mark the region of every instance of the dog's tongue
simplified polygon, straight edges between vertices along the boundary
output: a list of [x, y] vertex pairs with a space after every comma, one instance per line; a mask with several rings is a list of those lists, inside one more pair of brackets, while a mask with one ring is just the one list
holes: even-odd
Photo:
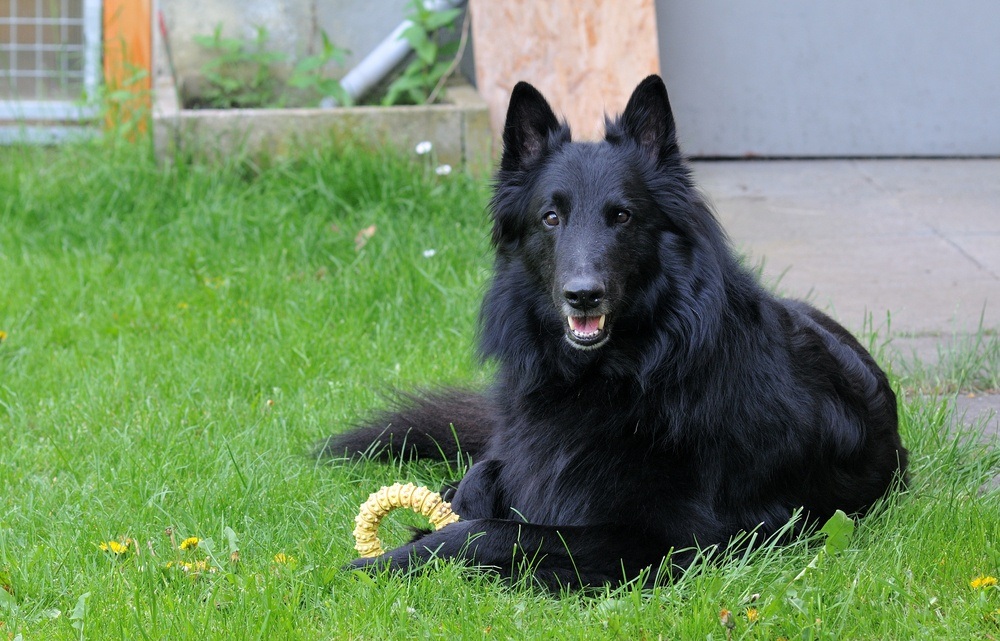
[[575, 333], [583, 335], [593, 334], [597, 332], [601, 329], [600, 324], [601, 317], [574, 317], [570, 316], [569, 321], [570, 327]]

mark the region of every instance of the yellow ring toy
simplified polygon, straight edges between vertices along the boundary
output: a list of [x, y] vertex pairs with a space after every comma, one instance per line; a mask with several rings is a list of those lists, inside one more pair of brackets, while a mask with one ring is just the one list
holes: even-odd
[[440, 529], [444, 526], [459, 520], [459, 516], [452, 511], [450, 503], [443, 501], [441, 495], [424, 487], [419, 487], [410, 483], [404, 484], [397, 483], [390, 486], [385, 486], [370, 495], [367, 501], [361, 505], [359, 513], [355, 519], [356, 526], [353, 533], [356, 541], [355, 548], [361, 557], [374, 557], [385, 553], [377, 536], [379, 524], [386, 515], [399, 508], [407, 508], [427, 518], [435, 529]]

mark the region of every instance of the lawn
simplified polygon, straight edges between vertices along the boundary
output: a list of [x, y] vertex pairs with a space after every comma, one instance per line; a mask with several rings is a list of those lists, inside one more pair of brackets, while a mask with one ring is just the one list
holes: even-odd
[[[981, 494], [978, 487], [1000, 471], [1000, 455], [979, 445], [975, 431], [954, 432], [946, 406], [909, 375], [894, 377], [902, 396], [901, 429], [912, 454], [912, 486], [857, 524], [853, 537], [824, 551], [822, 537], [720, 563], [703, 563], [672, 586], [553, 596], [524, 585], [510, 586], [450, 563], [407, 577], [370, 577], [339, 570], [353, 555], [351, 532], [357, 507], [376, 488], [400, 479], [434, 486], [461, 472], [461, 463], [322, 465], [306, 456], [312, 444], [381, 402], [393, 388], [444, 382], [483, 386], [489, 375], [473, 356], [479, 298], [488, 277], [487, 184], [457, 172], [439, 176], [428, 156], [407, 158], [334, 143], [291, 160], [159, 166], [146, 149], [107, 144], [49, 149], [0, 148], [0, 517], [0, 639], [490, 638], [807, 639], [1000, 638], [1000, 589], [987, 578], [1000, 576], [1000, 492]], [[390, 542], [404, 536], [399, 522], [384, 531]]]

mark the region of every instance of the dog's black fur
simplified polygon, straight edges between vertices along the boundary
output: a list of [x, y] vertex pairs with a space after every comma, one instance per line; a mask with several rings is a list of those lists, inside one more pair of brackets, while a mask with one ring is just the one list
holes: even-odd
[[907, 454], [898, 437], [896, 399], [886, 377], [865, 349], [843, 327], [807, 304], [773, 297], [735, 258], [720, 227], [696, 189], [678, 147], [666, 90], [659, 77], [651, 76], [638, 85], [621, 117], [607, 123], [605, 141], [573, 143], [566, 123], [559, 123], [540, 92], [523, 82], [513, 90], [503, 136], [504, 150], [491, 205], [496, 256], [493, 279], [481, 311], [481, 353], [499, 364], [496, 381], [485, 395], [455, 390], [414, 398], [320, 447], [323, 455], [363, 452], [382, 442], [393, 455], [453, 456], [455, 436], [476, 461], [457, 488], [452, 503], [461, 520], [374, 559], [357, 559], [354, 566], [408, 568], [434, 557], [461, 558], [509, 577], [528, 573], [547, 587], [610, 584], [689, 563], [695, 547], [727, 546], [738, 533], [756, 531], [761, 539], [779, 531], [801, 507], [806, 525], [827, 519], [838, 509], [861, 514], [906, 474]]

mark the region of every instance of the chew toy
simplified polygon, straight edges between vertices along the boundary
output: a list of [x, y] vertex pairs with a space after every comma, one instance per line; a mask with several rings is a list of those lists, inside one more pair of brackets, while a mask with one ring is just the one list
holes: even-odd
[[398, 508], [407, 508], [427, 518], [435, 529], [440, 529], [444, 526], [459, 520], [459, 516], [452, 511], [450, 503], [443, 501], [441, 495], [424, 487], [419, 487], [410, 483], [404, 484], [397, 483], [390, 486], [386, 486], [371, 494], [366, 502], [361, 505], [359, 513], [355, 519], [356, 526], [353, 533], [356, 541], [355, 548], [361, 557], [374, 557], [385, 553], [377, 536], [379, 524], [386, 515]]

